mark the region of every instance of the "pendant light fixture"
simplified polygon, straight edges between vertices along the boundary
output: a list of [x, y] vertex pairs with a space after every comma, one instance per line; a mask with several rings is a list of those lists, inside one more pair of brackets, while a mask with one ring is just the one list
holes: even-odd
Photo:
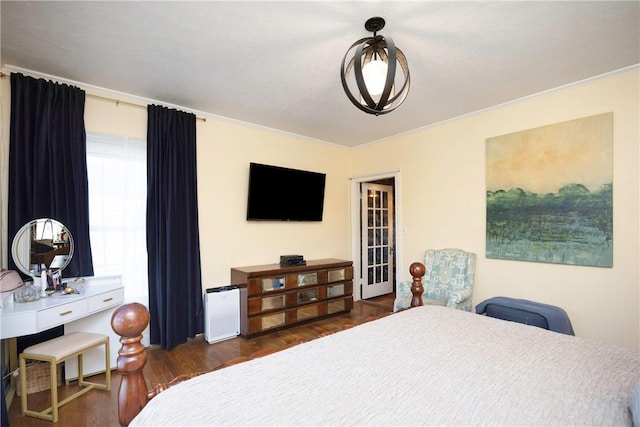
[[[347, 96], [353, 104], [364, 112], [377, 115], [389, 113], [403, 103], [408, 93], [410, 84], [410, 76], [406, 57], [395, 45], [391, 38], [378, 35], [377, 32], [384, 28], [385, 20], [380, 17], [372, 17], [365, 22], [365, 29], [373, 33], [372, 37], [363, 38], [355, 42], [347, 51], [342, 61], [341, 74], [341, 79], [343, 87]], [[402, 73], [397, 72], [398, 68], [402, 69]]]

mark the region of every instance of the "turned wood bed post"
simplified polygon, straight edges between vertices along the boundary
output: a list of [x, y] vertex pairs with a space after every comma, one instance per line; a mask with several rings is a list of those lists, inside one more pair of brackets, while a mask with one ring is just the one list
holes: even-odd
[[424, 264], [417, 262], [415, 262], [410, 265], [409, 271], [413, 279], [411, 287], [411, 291], [413, 295], [410, 306], [412, 307], [421, 306], [423, 305], [422, 296], [424, 289], [422, 283], [422, 279], [424, 275], [426, 270]]
[[118, 417], [121, 425], [127, 426], [146, 404], [149, 400], [147, 386], [142, 371], [146, 363], [146, 355], [144, 347], [140, 342], [142, 338], [142, 332], [147, 326], [149, 322], [149, 313], [144, 305], [137, 303], [129, 303], [121, 306], [114, 311], [111, 321], [112, 328], [116, 334], [120, 336], [121, 348], [118, 352], [117, 369], [121, 376], [121, 381], [118, 393]]

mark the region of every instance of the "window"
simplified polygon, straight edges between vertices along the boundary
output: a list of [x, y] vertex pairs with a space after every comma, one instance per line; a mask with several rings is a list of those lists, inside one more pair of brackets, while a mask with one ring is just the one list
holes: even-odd
[[95, 276], [121, 275], [125, 290], [125, 301], [134, 301], [148, 305], [146, 234], [146, 198], [147, 186], [146, 163], [146, 141], [124, 137], [92, 134], [87, 134], [87, 163], [89, 192], [90, 236]]

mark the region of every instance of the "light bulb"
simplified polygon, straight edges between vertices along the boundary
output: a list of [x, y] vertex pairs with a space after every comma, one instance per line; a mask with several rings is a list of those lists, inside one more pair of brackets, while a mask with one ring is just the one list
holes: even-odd
[[381, 95], [384, 89], [387, 75], [387, 63], [381, 60], [373, 60], [364, 65], [362, 72], [366, 87], [371, 96], [376, 96]]

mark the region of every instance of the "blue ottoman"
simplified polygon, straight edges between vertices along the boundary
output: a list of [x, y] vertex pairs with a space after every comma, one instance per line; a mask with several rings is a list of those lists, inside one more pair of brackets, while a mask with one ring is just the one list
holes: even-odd
[[525, 324], [539, 327], [548, 330], [549, 326], [546, 318], [539, 314], [519, 309], [507, 307], [495, 304], [487, 304], [485, 312], [487, 316], [509, 321], [511, 321]]
[[549, 330], [570, 335], [574, 335], [572, 325], [567, 314], [562, 308], [551, 305], [520, 299], [505, 297], [493, 297], [482, 302], [476, 306], [476, 314], [483, 314], [492, 317], [539, 327]]

